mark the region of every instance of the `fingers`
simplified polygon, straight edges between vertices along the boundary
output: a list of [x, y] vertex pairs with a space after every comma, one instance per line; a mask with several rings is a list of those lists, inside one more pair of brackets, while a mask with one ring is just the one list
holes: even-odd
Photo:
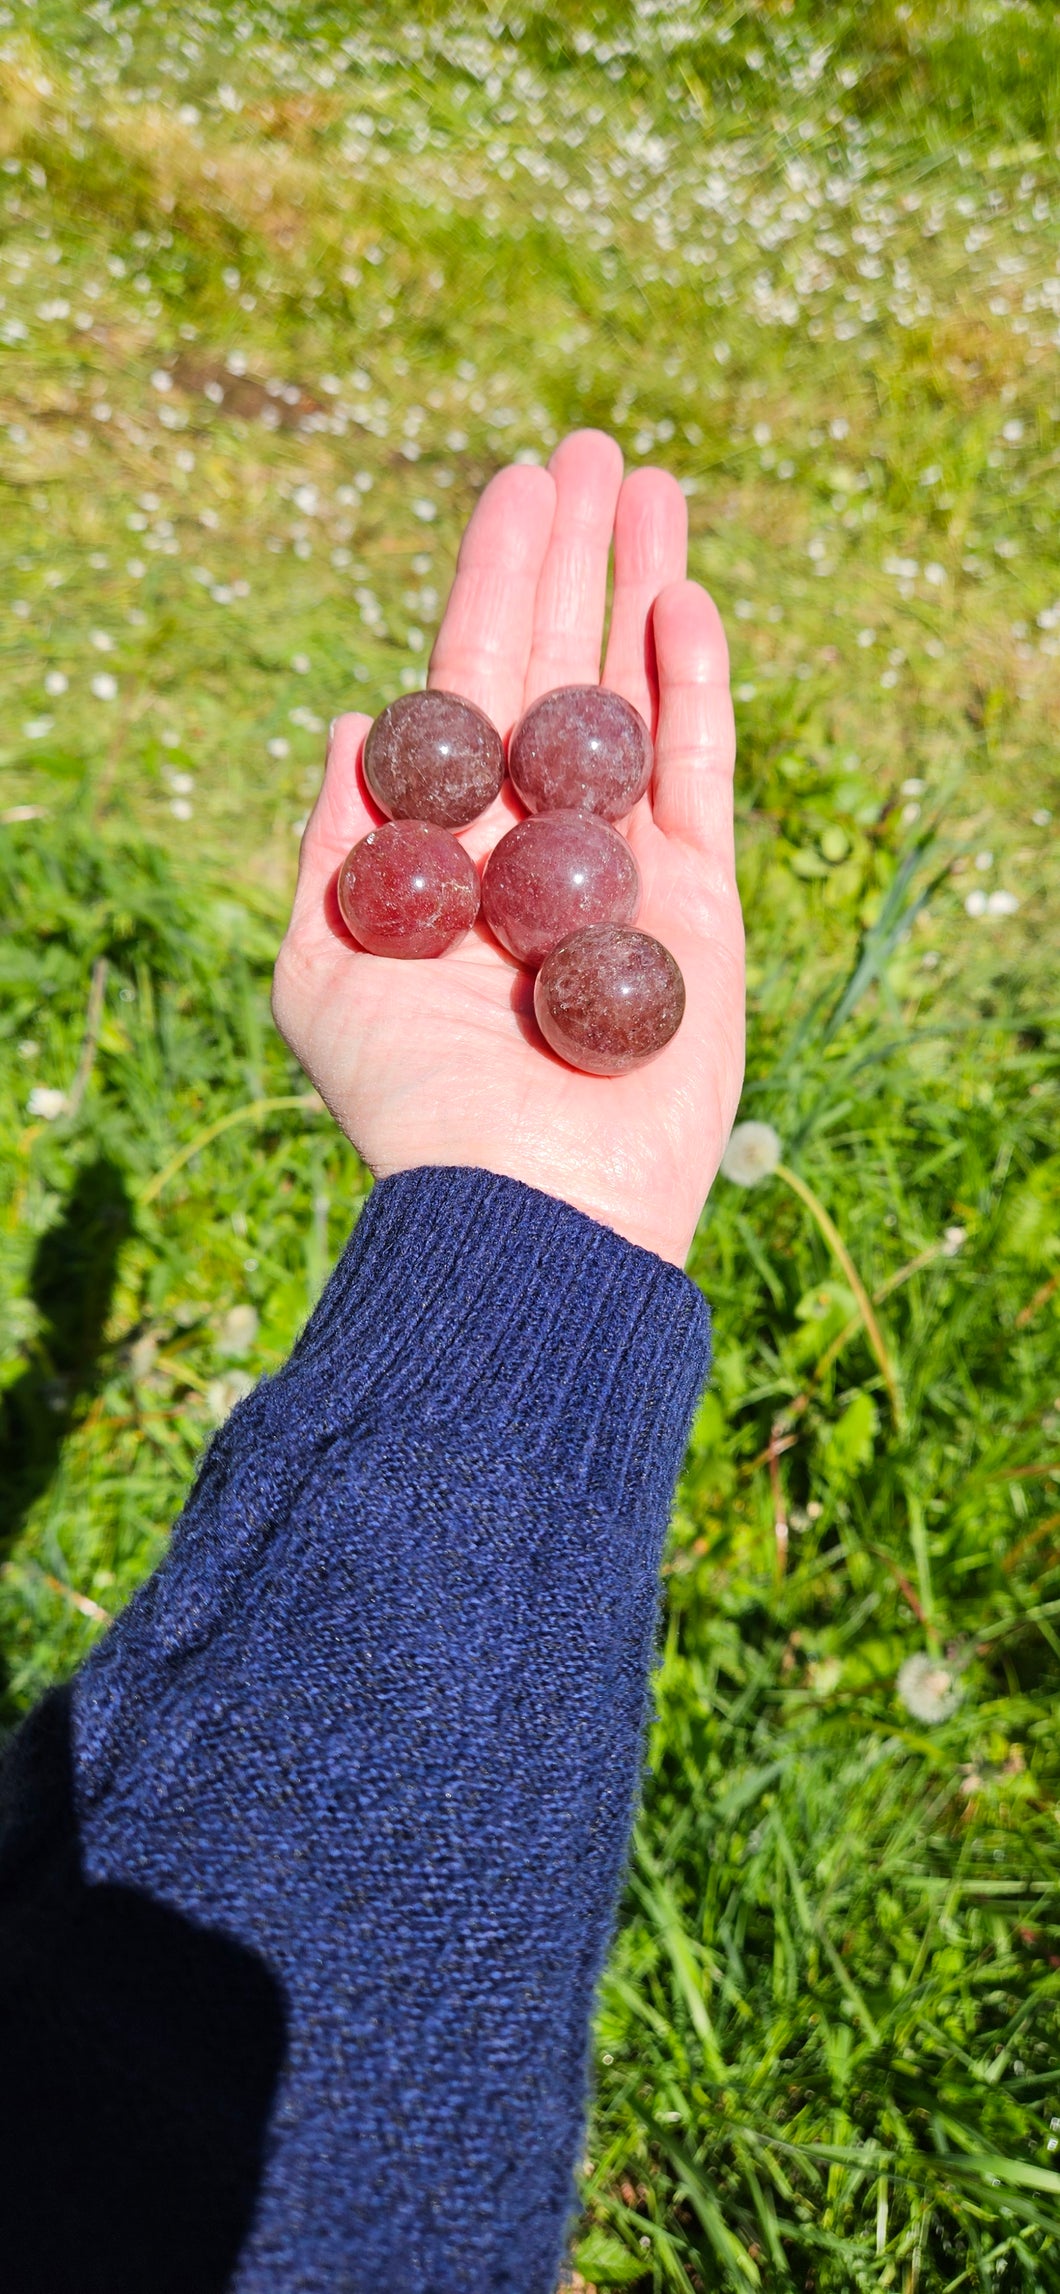
[[685, 577], [687, 552], [687, 505], [677, 481], [663, 470], [643, 468], [626, 477], [618, 499], [614, 532], [614, 583], [611, 621], [602, 683], [619, 692], [637, 708], [650, 727], [654, 727], [659, 702], [652, 611], [660, 591]]
[[333, 875], [353, 846], [379, 819], [366, 794], [359, 764], [364, 740], [372, 720], [365, 715], [350, 712], [336, 719], [331, 730], [322, 786], [302, 838], [292, 924], [326, 931], [324, 897]]
[[461, 544], [453, 585], [431, 657], [428, 684], [475, 701], [505, 735], [522, 709], [525, 678], [533, 634], [535, 597], [553, 523], [557, 489], [548, 471], [533, 465], [512, 465], [498, 473], [486, 488], [473, 513]]
[[598, 683], [611, 541], [622, 476], [622, 456], [616, 442], [601, 431], [574, 432], [561, 442], [548, 467], [556, 489], [552, 530], [538, 585], [532, 646], [526, 674], [525, 701], [527, 705], [544, 692], [565, 684]]
[[666, 589], [656, 601], [653, 624], [659, 683], [659, 710], [651, 803], [655, 824], [666, 833], [719, 862], [728, 873], [734, 866], [732, 780], [735, 751], [735, 730], [728, 678], [728, 651], [720, 616], [710, 596], [696, 582], [682, 581]]

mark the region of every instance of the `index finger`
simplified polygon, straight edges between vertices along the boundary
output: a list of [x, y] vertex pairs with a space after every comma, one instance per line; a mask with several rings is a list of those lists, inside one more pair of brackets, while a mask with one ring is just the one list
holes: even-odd
[[549, 472], [534, 464], [515, 464], [501, 471], [490, 481], [475, 508], [460, 546], [456, 573], [430, 660], [428, 686], [453, 692], [477, 704], [505, 736], [522, 709], [524, 685], [533, 636], [534, 607], [540, 571], [552, 531], [556, 489]]

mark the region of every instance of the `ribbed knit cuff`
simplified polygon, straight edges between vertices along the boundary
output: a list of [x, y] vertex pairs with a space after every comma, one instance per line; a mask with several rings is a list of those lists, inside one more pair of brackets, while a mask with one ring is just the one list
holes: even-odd
[[523, 1459], [558, 1451], [571, 1485], [666, 1503], [681, 1463], [692, 1410], [709, 1368], [710, 1326], [707, 1304], [683, 1272], [565, 1204], [509, 1178], [476, 1169], [427, 1167], [379, 1182], [285, 1372], [273, 1383], [277, 1398], [289, 1377], [317, 1388], [321, 1431], [336, 1433], [359, 1417], [411, 1419], [434, 1440], [443, 1429], [452, 1445], [480, 1431], [517, 1447]]

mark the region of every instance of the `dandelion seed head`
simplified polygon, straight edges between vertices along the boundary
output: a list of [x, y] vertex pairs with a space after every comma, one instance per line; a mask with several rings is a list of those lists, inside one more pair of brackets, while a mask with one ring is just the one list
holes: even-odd
[[929, 1725], [946, 1720], [956, 1709], [962, 1696], [960, 1678], [955, 1667], [925, 1652], [919, 1652], [905, 1660], [897, 1675], [896, 1690], [899, 1700], [913, 1717]]
[[255, 1382], [250, 1374], [241, 1370], [231, 1370], [222, 1377], [212, 1381], [207, 1386], [205, 1399], [210, 1414], [216, 1424], [223, 1423], [240, 1401], [244, 1400], [253, 1390]]
[[776, 1130], [769, 1124], [749, 1120], [734, 1127], [721, 1162], [721, 1171], [732, 1182], [745, 1187], [753, 1186], [776, 1171], [782, 1156], [782, 1143]]
[[259, 1318], [256, 1309], [250, 1304], [239, 1304], [230, 1309], [223, 1318], [217, 1338], [218, 1349], [221, 1353], [236, 1357], [246, 1354], [252, 1346], [258, 1334]]
[[48, 1122], [58, 1119], [65, 1111], [67, 1102], [65, 1092], [60, 1089], [44, 1086], [35, 1086], [29, 1094], [27, 1102], [27, 1111], [30, 1116], [36, 1116]]

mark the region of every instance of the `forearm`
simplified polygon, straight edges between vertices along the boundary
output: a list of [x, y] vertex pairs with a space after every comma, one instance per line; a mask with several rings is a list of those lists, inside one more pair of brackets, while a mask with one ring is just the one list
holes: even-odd
[[[249, 1399], [216, 1444], [166, 1563], [85, 1668], [73, 1700], [74, 1785], [87, 1890], [123, 1889], [238, 1950], [251, 2023], [262, 2034], [276, 2006], [283, 2065], [274, 2081], [263, 2040], [254, 2077], [263, 2094], [259, 2189], [230, 2283], [244, 2294], [387, 2287], [389, 2294], [550, 2294], [558, 2263], [583, 2104], [587, 2017], [615, 1906], [635, 1786], [662, 1537], [690, 1409], [706, 1367], [706, 1310], [684, 1277], [556, 1202], [480, 1172], [415, 1172], [381, 1186], [287, 1370]], [[164, 2284], [145, 2255], [144, 2287]]]

